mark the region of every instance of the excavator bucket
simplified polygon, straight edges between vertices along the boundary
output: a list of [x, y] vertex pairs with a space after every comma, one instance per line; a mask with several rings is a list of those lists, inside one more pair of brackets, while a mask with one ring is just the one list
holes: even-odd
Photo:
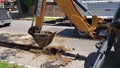
[[51, 43], [53, 39], [54, 35], [55, 37], [56, 32], [53, 33], [48, 31], [43, 31], [39, 33], [35, 33], [33, 36], [33, 37], [35, 41], [39, 46], [41, 48], [45, 47]]

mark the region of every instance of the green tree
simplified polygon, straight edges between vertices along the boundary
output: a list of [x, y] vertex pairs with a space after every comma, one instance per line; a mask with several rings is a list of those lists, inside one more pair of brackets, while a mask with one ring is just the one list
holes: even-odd
[[29, 13], [32, 14], [34, 13], [34, 11], [36, 3], [37, 0], [24, 0], [24, 4], [26, 4], [27, 5], [29, 9]]
[[34, 6], [35, 5], [37, 0], [24, 0], [24, 3], [28, 6]]
[[21, 0], [16, 0], [17, 2], [17, 6], [20, 16], [22, 13], [22, 9], [21, 4]]

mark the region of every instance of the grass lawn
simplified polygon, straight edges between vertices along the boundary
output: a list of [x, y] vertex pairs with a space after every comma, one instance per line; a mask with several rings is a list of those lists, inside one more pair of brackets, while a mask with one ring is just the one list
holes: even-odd
[[18, 64], [11, 64], [5, 61], [0, 61], [0, 68], [25, 68], [27, 67], [16, 65]]
[[45, 17], [44, 20], [45, 21], [54, 20], [58, 18], [49, 18]]
[[[44, 21], [48, 21], [57, 19], [59, 18], [49, 17], [44, 17]], [[32, 20], [32, 17], [25, 17], [24, 19], [28, 20]]]

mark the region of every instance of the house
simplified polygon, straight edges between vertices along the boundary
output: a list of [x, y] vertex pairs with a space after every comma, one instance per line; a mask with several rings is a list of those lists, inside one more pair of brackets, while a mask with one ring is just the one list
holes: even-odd
[[[61, 9], [60, 9], [54, 1], [55, 0], [46, 0], [47, 4], [46, 7], [45, 16], [58, 17], [64, 17], [65, 16]], [[21, 7], [21, 10], [23, 13], [27, 13], [31, 11], [33, 11], [35, 10], [33, 9], [29, 11], [28, 12], [29, 8], [28, 10], [28, 6], [25, 5], [23, 1], [25, 0], [18, 0], [22, 3], [20, 3]], [[34, 12], [32, 12], [32, 13], [33, 13]]]
[[54, 1], [55, 0], [46, 0], [47, 2], [46, 10], [45, 15], [46, 16], [59, 17], [64, 17], [65, 16], [61, 9], [59, 7]]

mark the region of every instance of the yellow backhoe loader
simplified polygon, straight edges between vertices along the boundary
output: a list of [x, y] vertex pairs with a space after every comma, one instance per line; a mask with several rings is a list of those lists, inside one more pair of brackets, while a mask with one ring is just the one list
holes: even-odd
[[[113, 46], [114, 46], [116, 54], [118, 55], [118, 58], [120, 58], [120, 41], [119, 43], [120, 37], [120, 5], [116, 13], [112, 23], [108, 24], [107, 23], [104, 19], [100, 18], [97, 16], [93, 14], [88, 10], [87, 9], [84, 5], [84, 4], [81, 3], [77, 0], [54, 0], [64, 13], [65, 14], [80, 33], [84, 33], [91, 37], [91, 38], [95, 39], [100, 37], [101, 38], [99, 34], [100, 31], [103, 30], [105, 31], [105, 35], [103, 35], [107, 37], [103, 41], [96, 45], [97, 46], [99, 50], [98, 51], [98, 56], [94, 64], [89, 68], [101, 68], [99, 67], [101, 62], [102, 61], [98, 61], [105, 57], [105, 53], [110, 51], [112, 47]], [[35, 13], [33, 19], [32, 24], [29, 30], [28, 31], [28, 32], [34, 39], [39, 46], [41, 48], [45, 47], [51, 43], [56, 33], [56, 32], [45, 31], [41, 31], [43, 23], [44, 15], [46, 7], [46, 0], [37, 0], [36, 5]], [[83, 11], [87, 12], [92, 16], [92, 20], [91, 24], [88, 22], [86, 16], [83, 16], [78, 10], [76, 6], [76, 5], [80, 7]], [[35, 24], [36, 25], [32, 25], [34, 24], [34, 17], [36, 17]]]
[[[106, 31], [105, 36], [106, 34], [106, 39], [105, 37], [104, 41], [103, 41], [96, 45], [96, 46], [98, 49], [98, 56], [95, 62], [91, 68], [100, 68], [100, 63], [102, 63], [102, 58], [104, 58], [106, 53], [111, 51], [112, 46], [114, 46], [116, 54], [118, 55], [118, 58], [120, 58], [120, 41], [119, 43], [120, 37], [120, 33], [119, 35], [120, 31], [120, 5], [116, 13], [112, 23], [107, 24], [107, 22], [101, 18], [100, 18], [97, 16], [93, 14], [88, 10], [87, 9], [84, 5], [77, 0], [54, 0], [55, 4], [56, 2], [57, 4], [61, 9], [64, 13], [69, 19], [72, 23], [73, 24], [74, 24], [78, 31], [86, 34], [92, 38], [94, 39], [100, 37], [99, 34], [100, 30], [104, 30]], [[52, 41], [56, 33], [56, 32], [53, 33], [49, 31], [41, 31], [43, 22], [44, 16], [46, 5], [46, 0], [38, 0], [36, 5], [35, 16], [34, 14], [32, 25], [28, 31], [29, 34], [33, 36], [34, 39], [38, 45], [42, 48], [50, 44]], [[78, 10], [75, 5], [77, 5], [84, 10], [84, 11], [89, 13], [92, 17], [92, 22], [91, 24], [88, 22], [86, 17], [81, 14]], [[33, 26], [34, 22], [34, 17], [36, 17], [35, 24], [35, 26]]]
[[[55, 4], [56, 2], [57, 4], [68, 18], [69, 18], [72, 23], [73, 24], [74, 24], [78, 31], [86, 34], [92, 38], [94, 38], [94, 39], [98, 37], [99, 37], [98, 34], [99, 30], [98, 32], [96, 31], [97, 29], [100, 30], [100, 27], [106, 27], [107, 30], [106, 22], [107, 21], [105, 21], [101, 18], [97, 17], [99, 16], [94, 15], [88, 10], [87, 9], [84, 5], [84, 4], [81, 3], [77, 0], [54, 0]], [[28, 32], [29, 34], [33, 36], [34, 40], [37, 42], [40, 47], [44, 47], [51, 43], [53, 38], [55, 34], [55, 32], [53, 33], [49, 31], [41, 31], [44, 17], [44, 15], [46, 7], [46, 0], [38, 0], [36, 5], [35, 14], [33, 18], [33, 23], [34, 21], [34, 17], [36, 17], [35, 25], [34, 27], [32, 23], [32, 25]], [[78, 10], [75, 5], [77, 5], [84, 10], [84, 11], [89, 13], [92, 17], [92, 22], [90, 25], [89, 22], [87, 22], [86, 18], [87, 20], [87, 18], [81, 14]]]

